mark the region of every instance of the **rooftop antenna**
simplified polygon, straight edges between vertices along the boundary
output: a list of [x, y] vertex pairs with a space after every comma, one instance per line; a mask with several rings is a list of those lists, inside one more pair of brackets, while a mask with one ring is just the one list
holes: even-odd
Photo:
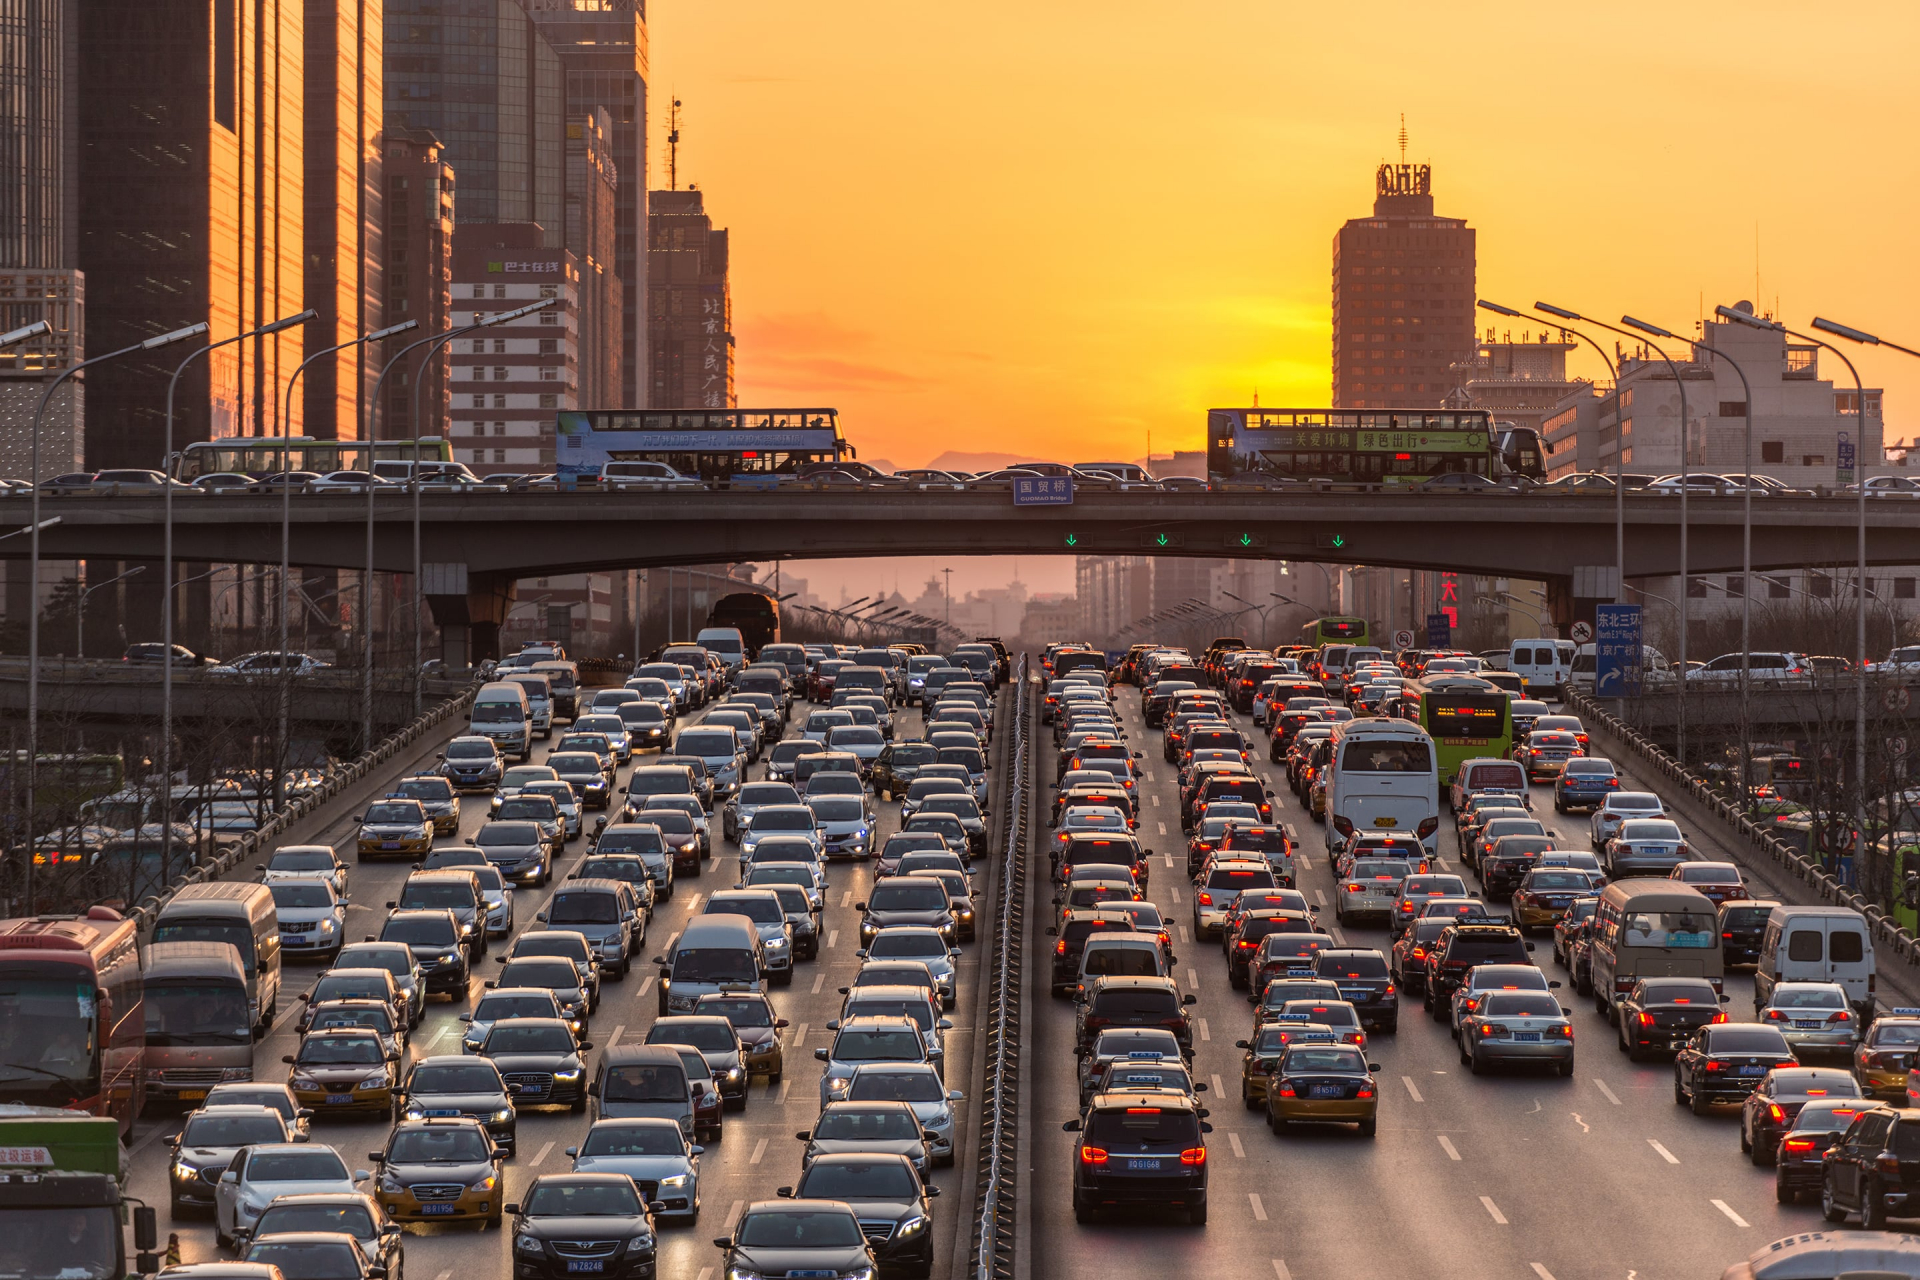
[[1409, 139], [1405, 125], [1404, 111], [1400, 115], [1400, 128], [1398, 136], [1401, 164], [1406, 164], [1406, 153]]
[[671, 100], [669, 143], [669, 162], [670, 190], [677, 190], [677, 147], [680, 137], [678, 126], [678, 116], [682, 103], [676, 96]]

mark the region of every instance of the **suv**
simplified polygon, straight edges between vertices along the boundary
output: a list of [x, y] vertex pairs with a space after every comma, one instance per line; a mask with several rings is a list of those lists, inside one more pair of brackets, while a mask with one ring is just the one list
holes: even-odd
[[1078, 1135], [1072, 1193], [1076, 1220], [1085, 1224], [1106, 1208], [1168, 1207], [1183, 1213], [1189, 1225], [1204, 1225], [1207, 1217], [1207, 1166], [1204, 1134], [1211, 1131], [1195, 1099], [1162, 1092], [1148, 1093], [1107, 1093], [1094, 1096], [1083, 1118], [1066, 1122], [1062, 1129]]
[[1448, 1021], [1453, 993], [1473, 967], [1484, 964], [1532, 964], [1528, 957], [1533, 945], [1525, 942], [1517, 928], [1505, 923], [1464, 923], [1457, 923], [1441, 934], [1428, 949], [1423, 998], [1425, 1007], [1436, 1021]]
[[1088, 1048], [1100, 1031], [1112, 1027], [1161, 1027], [1173, 1032], [1183, 1051], [1192, 1052], [1193, 1023], [1186, 1010], [1198, 1001], [1192, 993], [1181, 996], [1171, 978], [1134, 976], [1100, 978], [1085, 987], [1085, 997], [1077, 1007], [1076, 1045]]
[[1095, 908], [1070, 910], [1064, 913], [1058, 926], [1049, 926], [1047, 936], [1055, 938], [1051, 965], [1050, 984], [1053, 995], [1064, 996], [1078, 985], [1081, 958], [1088, 936], [1097, 933], [1121, 933], [1133, 931], [1134, 925], [1131, 915], [1117, 909], [1108, 910]]
[[1844, 1134], [1826, 1153], [1821, 1190], [1821, 1209], [1828, 1223], [1842, 1223], [1851, 1209], [1859, 1211], [1863, 1229], [1884, 1231], [1888, 1215], [1909, 1216], [1920, 1192], [1920, 1112], [1875, 1107], [1856, 1116]]

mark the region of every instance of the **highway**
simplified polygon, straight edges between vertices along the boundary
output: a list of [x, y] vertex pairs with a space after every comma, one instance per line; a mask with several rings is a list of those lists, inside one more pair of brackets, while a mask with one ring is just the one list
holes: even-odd
[[[779, 1015], [786, 1018], [784, 1079], [778, 1088], [757, 1081], [745, 1111], [726, 1113], [723, 1141], [707, 1144], [701, 1163], [702, 1214], [694, 1227], [668, 1226], [661, 1231], [658, 1275], [712, 1280], [721, 1258], [711, 1239], [727, 1233], [743, 1205], [798, 1181], [800, 1145], [793, 1136], [817, 1117], [819, 1067], [811, 1052], [830, 1043], [824, 1024], [838, 1015], [839, 989], [858, 972], [856, 901], [863, 901], [874, 876], [866, 863], [834, 863], [818, 960], [798, 964], [792, 986], [770, 988]], [[413, 1224], [405, 1228], [405, 1270], [415, 1280], [498, 1277], [510, 1274], [507, 1236], [465, 1225]], [[169, 1136], [178, 1132], [181, 1115], [150, 1110], [135, 1130], [129, 1194], [162, 1208], [162, 1237], [177, 1231], [183, 1262], [219, 1260], [210, 1217], [167, 1221]], [[957, 1164], [933, 1174], [945, 1197], [936, 1203], [934, 1229], [955, 1243], [936, 1246], [936, 1280], [947, 1280], [954, 1257], [963, 1271], [971, 1237], [972, 1155], [976, 1119], [969, 1102], [956, 1103]], [[517, 1154], [507, 1164], [505, 1200], [513, 1203], [536, 1175], [568, 1170], [564, 1149], [584, 1136], [589, 1119], [560, 1108], [520, 1112]], [[588, 1035], [596, 1053], [613, 1043], [642, 1041], [656, 1014], [655, 966], [641, 962], [624, 981], [607, 980]], [[709, 892], [735, 884], [738, 853], [714, 816], [713, 857], [696, 880], [681, 879], [653, 918], [641, 959], [662, 953]], [[977, 1097], [974, 1016], [982, 942], [963, 944], [957, 1008], [950, 1013], [948, 1084]], [[507, 944], [496, 938], [491, 954], [477, 963], [465, 1002], [434, 996], [408, 1050], [410, 1058], [459, 1051], [460, 1013], [468, 1010]], [[348, 939], [373, 934], [409, 869], [403, 862], [370, 862], [352, 867]], [[281, 1056], [295, 1050], [294, 996], [310, 987], [315, 965], [287, 969], [278, 1022], [254, 1050], [257, 1079], [285, 1079]], [[322, 1122], [315, 1122], [312, 1141], [334, 1146], [350, 1169], [369, 1169], [367, 1154], [382, 1148], [388, 1128], [384, 1122]], [[578, 838], [556, 864], [556, 880], [545, 889], [519, 889], [515, 906], [515, 932], [524, 931], [587, 848]], [[487, 796], [464, 797], [460, 830], [436, 842], [455, 845], [485, 822]], [[351, 862], [355, 825], [343, 810], [323, 836]], [[999, 736], [989, 754], [997, 766], [991, 794], [996, 826], [1005, 816]], [[432, 767], [438, 743], [408, 761], [396, 761], [393, 779]], [[921, 723], [918, 710], [902, 708], [895, 712], [899, 736], [912, 736]], [[880, 805], [880, 838], [899, 827], [898, 803]], [[980, 902], [990, 901], [990, 861], [975, 865]], [[789, 735], [797, 734], [809, 705], [796, 700]]]
[[[1737, 1108], [1698, 1119], [1672, 1100], [1672, 1068], [1664, 1062], [1629, 1063], [1589, 1000], [1574, 998], [1570, 984], [1556, 993], [1575, 1012], [1577, 1070], [1571, 1079], [1509, 1071], [1475, 1078], [1462, 1065], [1446, 1030], [1403, 996], [1398, 1035], [1372, 1035], [1366, 1057], [1381, 1066], [1378, 1137], [1362, 1140], [1350, 1126], [1301, 1126], [1279, 1139], [1239, 1100], [1237, 1040], [1248, 1036], [1252, 1021], [1245, 994], [1230, 988], [1218, 942], [1191, 942], [1192, 906], [1172, 767], [1163, 763], [1160, 732], [1141, 726], [1138, 689], [1118, 686], [1118, 704], [1133, 747], [1145, 752], [1140, 835], [1154, 854], [1149, 895], [1178, 927], [1174, 973], [1182, 988], [1197, 994], [1194, 1078], [1209, 1082], [1210, 1222], [1196, 1228], [1138, 1213], [1126, 1221], [1076, 1226], [1069, 1197], [1075, 1138], [1059, 1127], [1077, 1115], [1072, 1004], [1040, 997], [1033, 1034], [1032, 1163], [1025, 1229], [1036, 1277], [1105, 1280], [1113, 1276], [1206, 1276], [1210, 1280], [1337, 1280], [1360, 1276], [1540, 1280], [1707, 1277], [1774, 1239], [1824, 1227], [1817, 1206], [1776, 1204], [1772, 1170], [1753, 1167], [1739, 1151]], [[1322, 907], [1322, 923], [1347, 945], [1390, 948], [1386, 927], [1334, 928], [1324, 833], [1288, 789], [1284, 767], [1265, 762], [1264, 735], [1234, 716], [1263, 746], [1256, 762], [1282, 820], [1299, 834], [1299, 886]], [[1042, 859], [1035, 874], [1027, 964], [1046, 966], [1051, 895]], [[1534, 787], [1534, 810], [1575, 849], [1588, 849], [1586, 816], [1555, 815], [1549, 787]], [[1742, 970], [1725, 981], [1733, 1021], [1752, 1019], [1751, 978]], [[1683, 820], [1699, 857], [1732, 859], [1735, 851]], [[1442, 820], [1442, 861], [1478, 885], [1458, 862], [1450, 821]], [[1534, 957], [1553, 979], [1566, 980], [1543, 936]], [[1038, 777], [1053, 778], [1051, 736], [1044, 735]], [[1621, 758], [1632, 785], [1659, 791]], [[1882, 959], [1882, 993], [1892, 961]]]

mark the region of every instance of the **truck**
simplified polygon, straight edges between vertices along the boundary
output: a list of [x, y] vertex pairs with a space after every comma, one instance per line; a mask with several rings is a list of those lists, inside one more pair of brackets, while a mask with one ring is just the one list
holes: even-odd
[[780, 617], [778, 603], [773, 597], [756, 592], [735, 592], [720, 598], [711, 607], [707, 623], [709, 629], [733, 628], [739, 630], [746, 653], [746, 660], [755, 660], [763, 646], [780, 640]]
[[[12, 1241], [6, 1271], [20, 1280], [121, 1280], [158, 1271], [156, 1211], [124, 1196], [126, 1169], [118, 1124], [114, 1118], [58, 1108], [0, 1105], [0, 1239]], [[130, 1268], [123, 1233], [131, 1206], [137, 1253]]]

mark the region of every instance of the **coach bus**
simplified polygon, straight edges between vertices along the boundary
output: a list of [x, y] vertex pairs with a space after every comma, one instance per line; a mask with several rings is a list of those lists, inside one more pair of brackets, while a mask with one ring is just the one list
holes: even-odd
[[237, 474], [259, 479], [285, 471], [306, 471], [322, 474], [344, 470], [368, 471], [369, 452], [376, 472], [391, 479], [406, 479], [416, 461], [422, 464], [452, 464], [453, 454], [449, 443], [442, 437], [382, 441], [335, 440], [298, 436], [290, 438], [268, 437], [232, 437], [188, 444], [174, 457], [170, 472], [175, 479], [190, 483], [203, 476], [214, 474]]
[[808, 463], [852, 461], [856, 453], [842, 433], [834, 408], [798, 408], [794, 409], [705, 409], [641, 411], [601, 410], [560, 412], [556, 426], [556, 474], [564, 476], [598, 475], [607, 461], [655, 461], [702, 480], [745, 487], [775, 484]]
[[1436, 747], [1439, 790], [1449, 789], [1463, 761], [1479, 757], [1509, 757], [1513, 746], [1510, 695], [1477, 678], [1443, 676], [1419, 682], [1407, 691], [1387, 701], [1382, 713], [1410, 720], [1428, 733]]
[[1362, 617], [1331, 616], [1316, 619], [1302, 627], [1300, 643], [1314, 649], [1330, 644], [1366, 645], [1370, 643], [1368, 621]]
[[136, 925], [109, 908], [95, 906], [82, 917], [19, 918], [0, 921], [0, 1063], [0, 1103], [60, 1107], [115, 1118], [126, 1135], [144, 1103], [145, 1014]]
[[1409, 486], [1454, 473], [1494, 478], [1502, 473], [1491, 418], [1486, 411], [1410, 409], [1284, 409], [1246, 408], [1208, 410], [1208, 467], [1210, 483], [1256, 480], [1266, 477], [1288, 480], [1322, 480], [1354, 484]]

